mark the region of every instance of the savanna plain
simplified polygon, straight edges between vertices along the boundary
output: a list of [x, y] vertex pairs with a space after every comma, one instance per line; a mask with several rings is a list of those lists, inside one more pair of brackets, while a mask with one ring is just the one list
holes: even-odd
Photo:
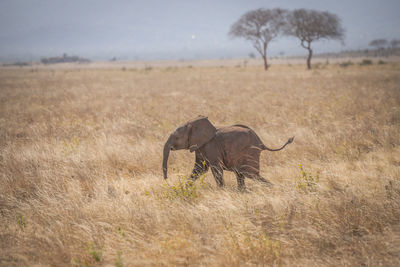
[[[319, 64], [309, 72], [303, 65], [273, 65], [266, 73], [261, 66], [206, 66], [129, 68], [97, 68], [81, 65], [65, 68], [46, 67], [0, 68], [0, 265], [5, 266], [287, 266], [400, 266], [400, 63], [392, 62], [384, 64], [360, 65]], [[225, 189], [217, 188], [211, 172], [205, 174], [193, 184], [184, 184], [194, 165], [194, 154], [184, 150], [171, 152], [169, 163], [169, 180], [163, 180], [161, 164], [163, 145], [174, 128], [201, 114], [206, 116], [217, 126], [244, 124], [252, 128], [268, 147], [278, 147], [294, 134], [295, 141], [280, 152], [262, 152], [260, 174], [273, 183], [272, 188], [246, 178], [246, 192], [238, 191], [234, 173], [224, 172]]]

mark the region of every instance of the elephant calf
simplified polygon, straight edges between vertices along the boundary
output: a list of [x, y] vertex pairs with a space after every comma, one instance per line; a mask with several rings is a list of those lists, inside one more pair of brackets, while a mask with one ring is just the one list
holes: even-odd
[[280, 149], [271, 149], [265, 146], [255, 132], [247, 126], [241, 125], [235, 125], [226, 127], [216, 128], [210, 122], [207, 117], [199, 116], [176, 129], [169, 137], [164, 147], [163, 156], [163, 168], [164, 178], [167, 179], [167, 163], [170, 151], [171, 150], [189, 149], [191, 152], [195, 151], [195, 165], [191, 177], [194, 181], [203, 173], [205, 173], [210, 167], [218, 186], [224, 187], [223, 170], [233, 171], [236, 175], [239, 191], [245, 188], [244, 176], [263, 182], [268, 185], [272, 184], [259, 174], [259, 168], [260, 154], [262, 150], [277, 151], [281, 150], [288, 144], [292, 143], [294, 137], [290, 138]]

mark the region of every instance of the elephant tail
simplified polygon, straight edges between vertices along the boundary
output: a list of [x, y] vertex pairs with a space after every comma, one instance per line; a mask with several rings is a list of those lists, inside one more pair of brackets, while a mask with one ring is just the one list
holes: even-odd
[[281, 150], [287, 146], [285, 145], [287, 145], [293, 142], [294, 138], [294, 136], [290, 138], [289, 138], [287, 142], [281, 147], [277, 149], [273, 149], [269, 148], [263, 144], [262, 143], [260, 148], [263, 150], [273, 151], [277, 151]]

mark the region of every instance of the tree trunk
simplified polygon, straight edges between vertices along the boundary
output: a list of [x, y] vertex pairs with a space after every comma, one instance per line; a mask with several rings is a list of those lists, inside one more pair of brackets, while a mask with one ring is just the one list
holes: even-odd
[[267, 57], [265, 56], [267, 55], [263, 56], [264, 64], [264, 69], [267, 70], [268, 70]]
[[308, 48], [309, 54], [308, 53], [307, 63], [307, 67], [309, 71], [311, 68], [311, 60], [313, 52], [311, 48]]
[[263, 52], [264, 52], [263, 56], [264, 62], [264, 69], [267, 70], [268, 70], [267, 55], [267, 49], [268, 43], [264, 41]]

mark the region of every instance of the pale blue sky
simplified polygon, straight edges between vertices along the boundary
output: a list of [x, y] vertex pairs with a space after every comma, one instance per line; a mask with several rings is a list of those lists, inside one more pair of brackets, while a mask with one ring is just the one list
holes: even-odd
[[[315, 53], [353, 49], [367, 48], [370, 40], [377, 38], [400, 39], [400, 0], [271, 0], [267, 1], [251, 0], [196, 0], [164, 0], [132, 1], [116, 0], [112, 1], [98, 0], [0, 0], [0, 60], [37, 59], [44, 56], [59, 55], [63, 53], [74, 54], [95, 59], [108, 59], [114, 56], [125, 59], [177, 59], [235, 57], [245, 57], [251, 52], [256, 52], [249, 43], [239, 39], [231, 39], [227, 34], [231, 25], [245, 12], [258, 8], [272, 8], [279, 7], [288, 9], [305, 8], [328, 11], [337, 14], [342, 20], [342, 24], [346, 31], [345, 45], [334, 41], [323, 41], [315, 44]], [[268, 51], [271, 56], [282, 52], [289, 55], [306, 54], [296, 39], [282, 38], [271, 44]]]

